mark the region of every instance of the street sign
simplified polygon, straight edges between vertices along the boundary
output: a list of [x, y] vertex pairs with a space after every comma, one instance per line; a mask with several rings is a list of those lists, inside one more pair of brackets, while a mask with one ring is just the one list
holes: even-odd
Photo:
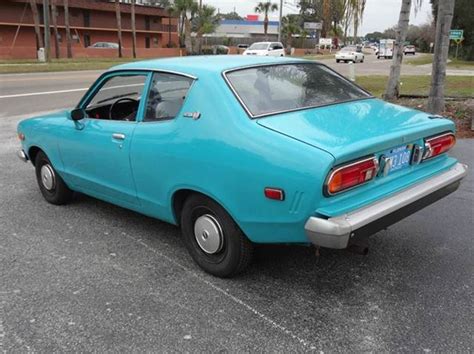
[[319, 41], [319, 45], [332, 45], [332, 39], [330, 38], [320, 38]]
[[450, 40], [461, 40], [463, 37], [463, 30], [450, 30], [449, 37]]
[[322, 28], [322, 23], [320, 22], [304, 22], [304, 29], [307, 30], [321, 30]]

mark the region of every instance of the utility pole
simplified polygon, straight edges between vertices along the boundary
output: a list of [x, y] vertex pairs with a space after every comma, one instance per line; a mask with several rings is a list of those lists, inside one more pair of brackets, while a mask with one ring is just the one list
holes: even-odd
[[49, 0], [43, 0], [43, 5], [44, 27], [44, 36], [45, 50], [45, 54], [46, 62], [50, 62], [51, 60], [50, 45], [50, 30], [49, 11], [50, 7], [49, 4]]
[[281, 42], [282, 32], [282, 20], [283, 4], [283, 0], [280, 0], [279, 15], [278, 35], [278, 42]]

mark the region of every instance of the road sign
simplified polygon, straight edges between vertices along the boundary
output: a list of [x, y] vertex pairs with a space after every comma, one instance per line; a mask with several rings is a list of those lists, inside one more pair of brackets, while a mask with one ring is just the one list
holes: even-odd
[[463, 30], [450, 30], [449, 37], [450, 40], [461, 40], [463, 37]]
[[319, 45], [332, 45], [332, 39], [330, 38], [320, 38], [319, 41]]
[[320, 22], [304, 22], [304, 29], [307, 30], [321, 30], [322, 28], [322, 23]]

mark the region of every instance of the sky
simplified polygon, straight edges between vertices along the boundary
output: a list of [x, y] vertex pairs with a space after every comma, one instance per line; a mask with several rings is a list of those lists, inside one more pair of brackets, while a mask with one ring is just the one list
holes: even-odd
[[[359, 31], [360, 35], [375, 31], [382, 31], [397, 24], [401, 5], [401, 0], [367, 0], [363, 22]], [[208, 4], [218, 8], [220, 12], [231, 12], [235, 9], [242, 17], [254, 13], [254, 9], [259, 0], [202, 0], [204, 4]], [[413, 8], [411, 14], [410, 23], [419, 25], [427, 22], [431, 16], [431, 9], [429, 0], [422, 0], [422, 5], [416, 16]], [[284, 0], [283, 13], [285, 15], [289, 13], [297, 13], [296, 0]], [[278, 19], [278, 11], [271, 15], [270, 19]], [[280, 0], [271, 0], [279, 4]]]

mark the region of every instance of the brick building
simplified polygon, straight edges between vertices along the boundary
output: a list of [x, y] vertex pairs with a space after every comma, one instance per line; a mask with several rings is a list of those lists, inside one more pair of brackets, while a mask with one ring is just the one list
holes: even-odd
[[[74, 57], [113, 57], [117, 55], [117, 50], [86, 48], [97, 42], [118, 42], [115, 9], [115, 2], [106, 0], [69, 0], [69, 15]], [[0, 58], [35, 58], [38, 44], [36, 38], [32, 11], [28, 0], [0, 0]], [[155, 6], [147, 6], [138, 1], [135, 7], [136, 21], [137, 55], [141, 57], [149, 57], [175, 55], [180, 52], [175, 48], [167, 48], [169, 43], [174, 47], [178, 45], [177, 18], [169, 16], [165, 9]], [[131, 56], [132, 41], [131, 20], [131, 7], [129, 3], [120, 3], [124, 56]], [[66, 57], [66, 41], [63, 0], [49, 0], [50, 4], [54, 2], [58, 8], [57, 25], [59, 34], [60, 50], [61, 57]], [[42, 34], [44, 33], [42, 0], [36, 0], [39, 14]], [[54, 32], [51, 20], [51, 53], [54, 58]]]

